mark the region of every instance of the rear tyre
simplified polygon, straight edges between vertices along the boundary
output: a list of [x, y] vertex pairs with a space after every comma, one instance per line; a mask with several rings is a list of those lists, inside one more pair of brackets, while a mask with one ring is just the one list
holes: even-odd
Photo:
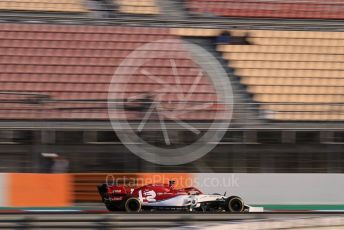
[[243, 200], [240, 197], [236, 196], [232, 196], [228, 198], [227, 197], [226, 204], [226, 211], [233, 212], [243, 212], [245, 207]]
[[128, 198], [125, 202], [124, 208], [126, 212], [140, 212], [142, 208], [142, 206], [140, 200], [134, 197], [129, 197], [131, 198]]

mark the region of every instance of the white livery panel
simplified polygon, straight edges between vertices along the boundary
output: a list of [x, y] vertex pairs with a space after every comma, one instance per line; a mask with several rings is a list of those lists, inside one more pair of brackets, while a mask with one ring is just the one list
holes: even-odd
[[188, 195], [179, 195], [165, 200], [157, 201], [143, 202], [145, 201], [141, 200], [143, 206], [150, 206], [155, 207], [153, 206], [166, 207], [173, 207], [171, 206], [180, 207], [184, 207], [190, 205], [191, 205], [193, 199], [192, 196]]

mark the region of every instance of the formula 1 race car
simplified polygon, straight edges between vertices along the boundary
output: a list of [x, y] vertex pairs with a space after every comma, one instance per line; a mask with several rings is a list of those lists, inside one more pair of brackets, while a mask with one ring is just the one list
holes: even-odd
[[98, 186], [98, 190], [104, 204], [109, 211], [139, 212], [143, 210], [170, 210], [211, 212], [258, 212], [262, 211], [262, 208], [251, 207], [245, 204], [241, 198], [237, 196], [229, 196], [217, 194], [207, 195], [202, 193], [201, 191], [194, 187], [189, 187], [181, 189], [174, 189], [174, 181], [170, 181], [169, 184], [149, 184], [135, 189], [127, 186], [117, 186], [115, 185], [109, 186], [105, 184]]

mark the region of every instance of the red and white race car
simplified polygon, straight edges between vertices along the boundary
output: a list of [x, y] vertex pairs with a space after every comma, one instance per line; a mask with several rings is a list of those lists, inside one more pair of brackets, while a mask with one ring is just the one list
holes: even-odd
[[262, 211], [262, 208], [252, 207], [245, 205], [242, 199], [237, 196], [229, 196], [217, 194], [208, 195], [203, 193], [198, 189], [194, 187], [189, 187], [181, 189], [174, 189], [174, 181], [170, 181], [169, 184], [149, 184], [141, 187], [133, 188], [126, 186], [117, 186], [115, 185], [109, 186], [105, 184], [98, 186], [98, 190], [103, 201], [109, 211], [139, 212], [143, 210], [175, 210], [211, 212], [258, 212]]

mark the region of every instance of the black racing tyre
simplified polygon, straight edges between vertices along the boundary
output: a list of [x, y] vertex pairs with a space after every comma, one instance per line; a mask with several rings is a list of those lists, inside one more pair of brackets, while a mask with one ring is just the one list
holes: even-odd
[[226, 211], [233, 212], [243, 212], [245, 208], [244, 202], [243, 201], [240, 197], [236, 196], [232, 196], [228, 198], [227, 197], [226, 204]]
[[125, 201], [124, 208], [126, 212], [140, 212], [142, 208], [142, 206], [140, 200], [134, 197], [131, 197], [129, 198]]

